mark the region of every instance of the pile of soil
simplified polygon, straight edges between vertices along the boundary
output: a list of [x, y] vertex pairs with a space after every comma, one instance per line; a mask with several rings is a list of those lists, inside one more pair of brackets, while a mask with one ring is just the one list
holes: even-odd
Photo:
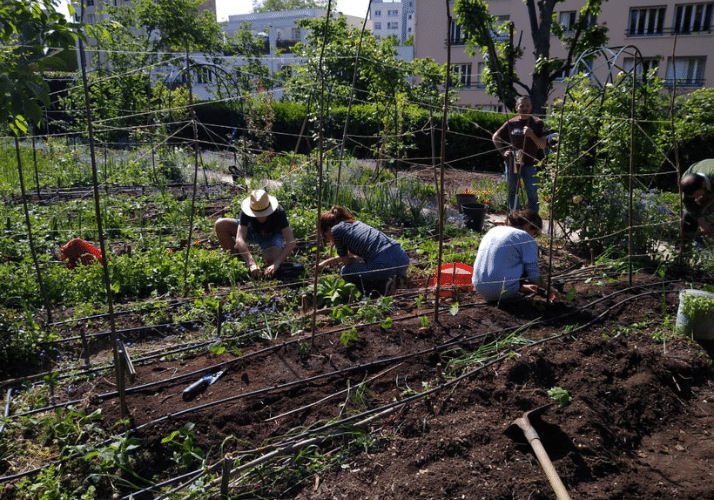
[[[467, 291], [458, 294], [458, 312], [444, 310], [424, 327], [422, 318], [433, 313], [433, 294], [417, 309], [412, 289], [398, 290], [392, 326], [375, 324], [359, 330], [358, 339], [344, 345], [339, 338], [345, 330], [322, 316], [319, 332], [269, 342], [244, 350], [241, 357], [200, 353], [174, 362], [165, 359], [137, 368], [136, 389], [129, 389], [128, 408], [138, 435], [154, 451], [137, 470], [144, 477], [160, 477], [170, 454], [160, 440], [186, 423], [195, 423], [196, 444], [219, 460], [217, 449], [230, 435], [236, 438], [227, 448], [237, 455], [283, 441], [296, 430], [358, 415], [361, 421], [373, 410], [382, 416], [363, 426], [372, 433], [375, 445], [320, 474], [302, 473], [296, 464], [296, 476], [285, 484], [258, 483], [233, 487], [232, 493], [306, 499], [521, 498], [554, 498], [553, 490], [533, 451], [513, 423], [526, 412], [546, 407], [542, 415], [529, 418], [571, 497], [597, 499], [714, 498], [713, 468], [714, 396], [711, 344], [661, 335], [671, 331], [681, 284], [664, 283], [660, 277], [643, 274], [618, 280], [597, 279], [566, 285], [575, 288], [574, 300], [549, 304], [537, 296], [495, 306], [483, 303]], [[114, 392], [113, 380], [107, 377], [77, 390], [86, 396], [88, 410], [101, 407], [108, 422], [120, 418], [117, 398], [97, 396]], [[514, 334], [531, 339], [519, 348], [508, 348], [457, 373], [450, 362], [459, 355], [494, 345], [495, 341]], [[217, 382], [187, 401], [181, 392], [202, 373], [226, 370]], [[556, 386], [567, 391], [573, 400], [566, 407], [554, 402], [548, 391]], [[325, 452], [346, 446], [339, 438], [325, 438], [319, 446]], [[453, 298], [443, 298], [442, 305], [453, 306]], [[360, 383], [367, 389], [357, 398]], [[428, 395], [413, 396], [430, 388]]]

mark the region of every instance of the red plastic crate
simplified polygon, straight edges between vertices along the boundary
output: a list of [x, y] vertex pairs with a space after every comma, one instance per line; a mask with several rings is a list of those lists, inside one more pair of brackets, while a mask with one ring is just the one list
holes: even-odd
[[[464, 263], [457, 262], [442, 264], [439, 283], [441, 289], [440, 296], [447, 297], [451, 294], [451, 290], [455, 288], [462, 292], [472, 289], [472, 283], [473, 267]], [[430, 288], [435, 287], [438, 273], [438, 268], [433, 276], [428, 283]]]

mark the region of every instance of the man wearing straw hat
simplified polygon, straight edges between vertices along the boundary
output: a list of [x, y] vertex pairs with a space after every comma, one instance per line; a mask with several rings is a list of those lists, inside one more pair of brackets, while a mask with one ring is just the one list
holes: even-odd
[[296, 242], [288, 222], [286, 213], [275, 197], [267, 194], [265, 190], [259, 189], [251, 192], [249, 197], [243, 200], [239, 219], [227, 218], [219, 218], [215, 224], [215, 230], [221, 247], [233, 255], [241, 255], [246, 261], [250, 269], [251, 276], [255, 277], [260, 276], [261, 271], [248, 247], [248, 242], [257, 243], [261, 248], [263, 258], [267, 266], [263, 272], [266, 277], [273, 277], [280, 266], [296, 247]]
[[682, 225], [682, 234], [685, 239], [691, 240], [695, 238], [699, 229], [704, 236], [712, 236], [714, 231], [708, 219], [714, 209], [714, 159], [705, 159], [691, 165], [681, 177], [680, 184], [684, 209]]

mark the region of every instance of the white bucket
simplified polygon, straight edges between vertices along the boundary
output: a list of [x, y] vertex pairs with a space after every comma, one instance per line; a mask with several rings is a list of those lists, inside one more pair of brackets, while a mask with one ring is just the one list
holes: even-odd
[[[679, 306], [676, 321], [676, 327], [678, 331], [695, 339], [704, 340], [710, 340], [714, 339], [714, 293], [692, 289], [680, 290], [679, 297]], [[704, 297], [712, 300], [712, 307], [707, 311], [701, 313], [694, 317], [688, 317], [684, 312], [684, 302], [686, 296]]]

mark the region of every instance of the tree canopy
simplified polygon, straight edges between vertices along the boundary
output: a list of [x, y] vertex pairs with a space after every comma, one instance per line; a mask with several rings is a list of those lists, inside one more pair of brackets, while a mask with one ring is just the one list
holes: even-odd
[[57, 0], [23, 1], [5, 1], [0, 6], [0, 42], [4, 48], [0, 55], [0, 66], [4, 69], [0, 74], [0, 111], [14, 133], [20, 135], [28, 131], [28, 124], [38, 124], [42, 118], [42, 106], [49, 106], [49, 92], [47, 84], [41, 75], [50, 55], [55, 51], [74, 46], [76, 25], [68, 22], [64, 15], [56, 10]]
[[[507, 108], [513, 109], [517, 95], [528, 94], [533, 104], [533, 113], [541, 114], [553, 87], [553, 83], [558, 76], [569, 73], [579, 55], [589, 49], [603, 46], [607, 41], [607, 28], [596, 23], [597, 16], [601, 11], [601, 5], [605, 0], [587, 0], [580, 10], [578, 19], [567, 27], [558, 22], [554, 13], [556, 5], [566, 0], [523, 0], [529, 15], [530, 27], [516, 27], [511, 21], [503, 23], [489, 13], [488, 4], [482, 0], [457, 0], [454, 9], [467, 39], [467, 45], [474, 50], [479, 50], [484, 56], [486, 89], [489, 94], [498, 96]], [[515, 72], [515, 62], [523, 56], [523, 48], [519, 44], [514, 44], [514, 33], [517, 28], [522, 32], [530, 31], [534, 47], [535, 63], [529, 83]], [[567, 56], [563, 59], [554, 59], [550, 54], [552, 35], [556, 36], [567, 50]], [[494, 38], [494, 33], [508, 36]]]
[[321, 9], [326, 9], [327, 5], [327, 0], [261, 0], [263, 1], [254, 0], [253, 7], [254, 12], [265, 12], [291, 10], [314, 8]]

